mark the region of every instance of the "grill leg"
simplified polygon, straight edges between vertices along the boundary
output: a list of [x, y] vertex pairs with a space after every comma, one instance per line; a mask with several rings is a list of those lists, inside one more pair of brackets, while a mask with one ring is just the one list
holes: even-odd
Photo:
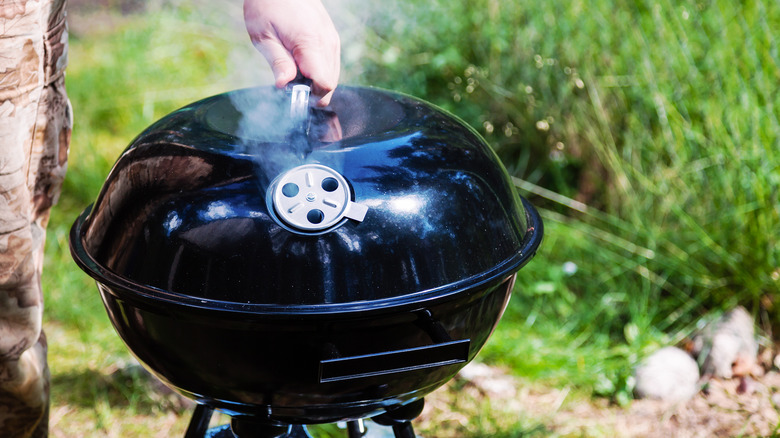
[[205, 435], [214, 410], [214, 409], [204, 405], [198, 404], [196, 407], [188, 427], [185, 433], [185, 438], [203, 438]]
[[413, 427], [410, 421], [405, 421], [393, 425], [392, 427], [395, 437], [396, 438], [416, 438], [415, 431], [414, 433]]
[[395, 438], [416, 438], [411, 421], [418, 416], [422, 412], [424, 405], [424, 399], [420, 399], [407, 405], [402, 406], [395, 409], [390, 409], [385, 413], [373, 418], [374, 422], [381, 425], [388, 426], [392, 426]]
[[361, 418], [360, 420], [351, 421], [347, 422], [347, 426], [348, 438], [361, 438], [366, 434], [366, 429]]

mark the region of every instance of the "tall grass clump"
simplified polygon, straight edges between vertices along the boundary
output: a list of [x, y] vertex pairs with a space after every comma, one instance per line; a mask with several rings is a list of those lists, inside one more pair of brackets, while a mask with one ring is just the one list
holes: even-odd
[[[769, 329], [780, 324], [780, 99], [776, 91], [780, 73], [780, 58], [775, 31], [780, 25], [780, 7], [774, 2], [685, 1], [513, 2], [479, 0], [467, 2], [398, 2], [391, 21], [373, 17], [368, 39], [372, 64], [365, 71], [365, 80], [429, 98], [479, 128], [517, 178], [520, 189], [541, 207], [549, 230], [540, 256], [553, 263], [537, 272], [532, 264], [520, 274], [519, 295], [507, 317], [518, 321], [517, 338], [538, 336], [538, 352], [566, 333], [559, 361], [570, 362], [570, 369], [585, 369], [588, 359], [576, 359], [578, 348], [594, 347], [592, 353], [604, 359], [616, 353], [631, 360], [656, 341], [671, 342], [686, 335], [703, 315], [739, 304], [749, 307]], [[560, 268], [567, 260], [577, 264], [576, 274], [563, 274]]]

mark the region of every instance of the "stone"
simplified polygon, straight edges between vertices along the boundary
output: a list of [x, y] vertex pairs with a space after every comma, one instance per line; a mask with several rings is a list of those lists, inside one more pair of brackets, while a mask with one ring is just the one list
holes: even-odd
[[695, 360], [686, 352], [676, 347], [664, 347], [648, 357], [636, 368], [634, 373], [635, 383], [634, 393], [637, 398], [649, 398], [671, 402], [683, 402], [694, 396], [699, 390], [699, 368]]
[[472, 384], [487, 396], [493, 399], [498, 399], [507, 400], [515, 397], [517, 384], [513, 377], [503, 372], [499, 369], [479, 362], [472, 362], [467, 365], [459, 372], [458, 376]]
[[756, 367], [759, 347], [755, 337], [755, 331], [753, 317], [742, 307], [738, 307], [725, 314], [694, 337], [694, 353], [698, 358], [701, 368], [701, 374], [708, 377], [725, 378], [739, 377], [752, 374]]

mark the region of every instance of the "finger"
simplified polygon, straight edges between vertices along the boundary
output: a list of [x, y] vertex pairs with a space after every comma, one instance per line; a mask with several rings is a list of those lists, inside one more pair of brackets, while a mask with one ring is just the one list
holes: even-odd
[[327, 106], [334, 91], [338, 84], [340, 63], [340, 48], [338, 42], [328, 47], [324, 47], [320, 42], [311, 45], [301, 44], [293, 48], [293, 55], [298, 64], [302, 74], [312, 80], [312, 94], [320, 98], [318, 106]]
[[286, 49], [268, 15], [261, 13], [263, 4], [252, 0], [244, 0], [244, 11], [245, 25], [252, 43], [265, 58], [273, 72], [276, 86], [282, 88], [295, 77], [297, 71], [294, 60], [290, 52]]
[[282, 88], [295, 78], [297, 72], [296, 63], [293, 57], [281, 43], [276, 40], [266, 40], [264, 41], [255, 43], [256, 48], [264, 56], [271, 68], [275, 79], [275, 87]]

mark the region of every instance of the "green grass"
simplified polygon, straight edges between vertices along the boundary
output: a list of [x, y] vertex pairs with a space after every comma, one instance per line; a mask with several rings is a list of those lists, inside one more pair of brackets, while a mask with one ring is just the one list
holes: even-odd
[[[368, 76], [413, 94], [423, 95], [456, 113], [481, 130], [520, 181], [521, 192], [542, 207], [548, 233], [538, 260], [521, 274], [516, 297], [502, 327], [486, 349], [485, 356], [510, 363], [518, 372], [577, 382], [626, 399], [625, 369], [660, 342], [675, 342], [686, 336], [701, 317], [741, 303], [750, 308], [766, 331], [778, 327], [778, 293], [780, 289], [780, 132], [776, 86], [780, 74], [777, 41], [772, 31], [780, 24], [780, 9], [772, 2], [735, 3], [722, 1], [646, 2], [539, 2], [521, 5], [493, 0], [470, 2], [402, 2], [390, 22], [383, 22], [375, 10], [370, 42]], [[580, 270], [570, 278], [559, 275], [560, 268], [567, 260], [576, 262]]]
[[[780, 57], [773, 29], [780, 27], [780, 8], [771, 2], [684, 1], [636, 2], [609, 1], [512, 3], [495, 0], [408, 2], [350, 7], [351, 19], [335, 10], [334, 19], [341, 24], [345, 56], [344, 77], [348, 82], [378, 85], [420, 96], [450, 110], [481, 131], [516, 177], [520, 192], [541, 208], [547, 235], [537, 256], [519, 275], [514, 297], [498, 329], [480, 355], [480, 360], [508, 366], [517, 375], [542, 385], [571, 386], [586, 397], [595, 393], [625, 404], [631, 394], [630, 367], [657, 346], [677, 342], [689, 333], [700, 319], [739, 303], [749, 307], [767, 332], [780, 323], [780, 101], [775, 89], [780, 77]], [[156, 6], [153, 14], [124, 17], [117, 26], [72, 38], [67, 84], [76, 115], [69, 174], [49, 229], [44, 282], [53, 384], [53, 417], [66, 436], [139, 436], [160, 429], [183, 430], [187, 414], [150, 396], [144, 383], [114, 376], [115, 364], [130, 360], [127, 352], [109, 325], [93, 283], [74, 266], [67, 251], [67, 231], [77, 214], [94, 199], [113, 161], [135, 135], [161, 116], [185, 104], [222, 91], [263, 82], [264, 60], [252, 53], [242, 29], [225, 11], [202, 13], [207, 2], [180, 2], [178, 10]], [[492, 420], [478, 404], [473, 406], [475, 420], [458, 436], [526, 436], [540, 434], [533, 422]]]

